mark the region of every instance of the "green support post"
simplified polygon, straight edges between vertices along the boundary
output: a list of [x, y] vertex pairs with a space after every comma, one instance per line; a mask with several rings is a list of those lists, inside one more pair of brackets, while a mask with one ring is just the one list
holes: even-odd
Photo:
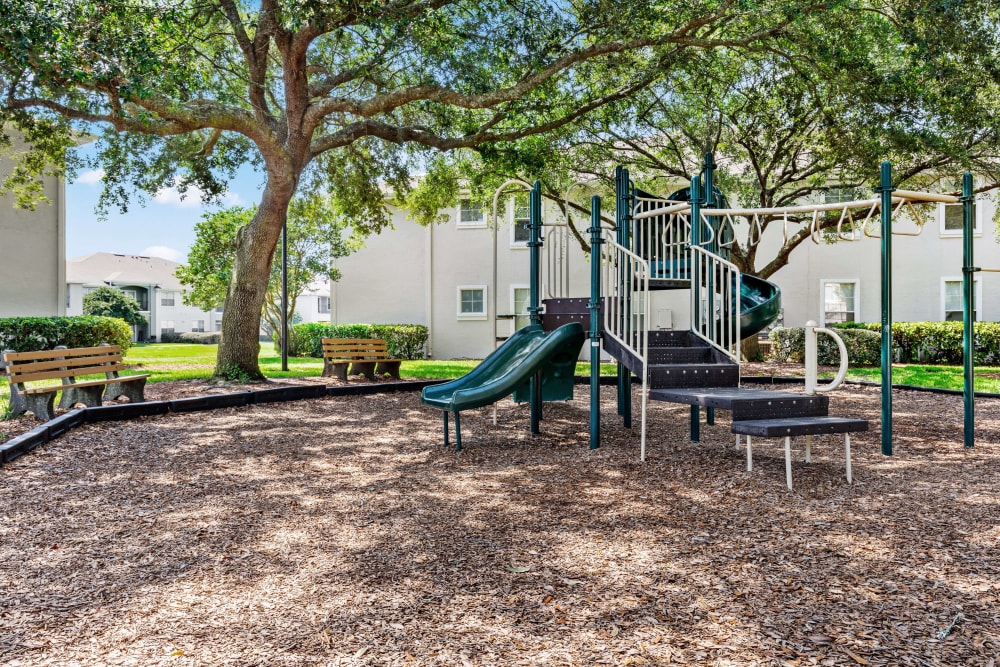
[[700, 407], [697, 405], [690, 405], [690, 442], [699, 442], [700, 438]]
[[[630, 238], [631, 214], [634, 197], [633, 189], [628, 170], [618, 166], [616, 170], [616, 232], [617, 242], [626, 249], [630, 248]], [[631, 371], [619, 361], [618, 368], [618, 414], [622, 416], [624, 428], [631, 428], [631, 401], [632, 397], [631, 384]], [[631, 306], [631, 277], [625, 275], [624, 270], [618, 277], [619, 283], [619, 293], [624, 302], [623, 315], [626, 321], [632, 317]]]
[[892, 171], [890, 162], [884, 161], [881, 166], [880, 186], [875, 191], [881, 195], [881, 322], [882, 336], [881, 359], [881, 453], [889, 457], [893, 453], [892, 432], [892, 272], [892, 194]]
[[[700, 256], [692, 251], [689, 261], [689, 270], [691, 282], [691, 297], [692, 301], [691, 318], [691, 328], [696, 329], [701, 321], [701, 286], [700, 281], [701, 267]], [[701, 185], [699, 176], [691, 179], [690, 191], [691, 239], [691, 246], [700, 246], [703, 234], [702, 230], [700, 210], [702, 202]]]
[[963, 175], [961, 200], [963, 208], [963, 347], [964, 369], [963, 395], [964, 399], [964, 447], [974, 447], [975, 441], [974, 338], [975, 287], [974, 274], [980, 269], [974, 266], [974, 199], [972, 174], [967, 172]]
[[591, 298], [589, 303], [591, 348], [590, 353], [591, 368], [590, 385], [590, 450], [600, 448], [600, 357], [601, 339], [600, 310], [601, 288], [601, 256], [600, 247], [603, 242], [601, 235], [601, 197], [593, 196], [591, 200], [591, 225], [589, 229], [591, 252]]
[[[528, 309], [531, 325], [541, 327], [542, 323], [540, 300], [540, 249], [542, 245], [541, 234], [541, 186], [540, 181], [536, 180], [530, 194], [529, 205], [529, 223], [530, 235], [529, 240], [530, 260], [529, 303]], [[535, 434], [540, 433], [540, 423], [542, 416], [542, 372], [538, 370], [532, 378], [530, 386], [530, 433]]]

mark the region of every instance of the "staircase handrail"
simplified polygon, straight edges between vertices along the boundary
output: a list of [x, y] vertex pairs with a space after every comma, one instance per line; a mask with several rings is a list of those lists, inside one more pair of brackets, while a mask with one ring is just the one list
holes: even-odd
[[[618, 243], [611, 234], [607, 234], [601, 248], [603, 274], [601, 284], [604, 291], [603, 300], [604, 335], [612, 339], [639, 360], [641, 366], [642, 390], [640, 457], [645, 460], [646, 413], [648, 378], [648, 320], [650, 309], [650, 266], [648, 260]], [[641, 301], [643, 323], [640, 328], [636, 325], [631, 306], [635, 294]]]
[[738, 363], [740, 358], [741, 324], [740, 296], [741, 272], [735, 264], [700, 246], [691, 245], [691, 281], [699, 281], [711, 302], [707, 312], [703, 312], [702, 304], [695, 301], [695, 290], [692, 290], [691, 329], [694, 334]]

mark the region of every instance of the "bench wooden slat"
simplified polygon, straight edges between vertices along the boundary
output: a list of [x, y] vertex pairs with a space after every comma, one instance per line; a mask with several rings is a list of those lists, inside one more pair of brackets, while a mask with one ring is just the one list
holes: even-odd
[[92, 366], [62, 370], [52, 370], [35, 373], [17, 374], [18, 375], [11, 374], [10, 379], [16, 383], [21, 383], [68, 377], [73, 377], [128, 370], [128, 366], [124, 364], [116, 364], [105, 366]]
[[102, 364], [119, 364], [123, 361], [122, 354], [111, 354], [98, 357], [75, 357], [66, 359], [46, 361], [37, 361], [25, 363], [14, 363], [9, 365], [7, 371], [9, 375], [16, 375], [40, 372], [62, 368], [97, 367]]
[[152, 377], [148, 374], [139, 375], [121, 376], [117, 378], [78, 382], [67, 385], [57, 385], [28, 389], [21, 393], [33, 395], [48, 393], [70, 389], [110, 384], [120, 382], [129, 382]]
[[342, 380], [347, 379], [347, 365], [351, 365], [354, 374], [361, 373], [373, 381], [377, 368], [380, 373], [387, 372], [395, 378], [399, 379], [399, 367], [401, 360], [389, 359], [387, 340], [379, 339], [341, 339], [323, 338], [321, 342], [323, 351], [324, 367], [323, 376], [334, 376]]
[[27, 352], [20, 352], [6, 353], [4, 357], [6, 361], [11, 362], [26, 361], [42, 359], [50, 359], [56, 356], [69, 357], [98, 355], [104, 353], [120, 353], [120, 346], [114, 345], [107, 346], [103, 346], [84, 348], [74, 348], [59, 350], [50, 350]]

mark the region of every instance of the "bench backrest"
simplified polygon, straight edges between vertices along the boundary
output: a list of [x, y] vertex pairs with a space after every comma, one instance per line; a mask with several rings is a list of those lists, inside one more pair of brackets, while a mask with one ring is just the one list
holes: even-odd
[[84, 375], [118, 372], [127, 368], [122, 362], [120, 346], [114, 345], [105, 346], [28, 352], [8, 352], [3, 355], [5, 366], [4, 370], [9, 377], [12, 384], [64, 378], [73, 378]]
[[380, 339], [346, 339], [322, 338], [323, 355], [325, 359], [372, 360], [388, 359], [387, 341]]

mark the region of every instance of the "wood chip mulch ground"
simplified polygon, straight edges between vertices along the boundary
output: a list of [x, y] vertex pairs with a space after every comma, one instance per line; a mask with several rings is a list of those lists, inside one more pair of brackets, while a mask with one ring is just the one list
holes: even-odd
[[[960, 665], [995, 667], [1000, 647], [1000, 400], [978, 401], [979, 446], [962, 449], [960, 397], [896, 391], [896, 453], [890, 459], [879, 454], [878, 425], [854, 438], [854, 485], [845, 483], [842, 438], [817, 438], [811, 464], [802, 463], [801, 441], [795, 444], [794, 491], [786, 490], [781, 443], [755, 441], [755, 468], [749, 474], [722, 412], [715, 426], [702, 426], [702, 443], [688, 442], [687, 406], [650, 404], [648, 461], [638, 461], [638, 431], [621, 428], [611, 387], [604, 390], [601, 450], [588, 452], [587, 388], [579, 387], [574, 402], [546, 405], [542, 435], [529, 435], [527, 407], [501, 402], [494, 427], [492, 408], [463, 413], [464, 453], [441, 448], [441, 413], [423, 408], [416, 393], [309, 400], [82, 426], [0, 469], [0, 665], [852, 665]], [[879, 394], [876, 388], [848, 387], [831, 395], [832, 412], [878, 420]], [[204, 385], [150, 386], [151, 398], [196, 394]]]

